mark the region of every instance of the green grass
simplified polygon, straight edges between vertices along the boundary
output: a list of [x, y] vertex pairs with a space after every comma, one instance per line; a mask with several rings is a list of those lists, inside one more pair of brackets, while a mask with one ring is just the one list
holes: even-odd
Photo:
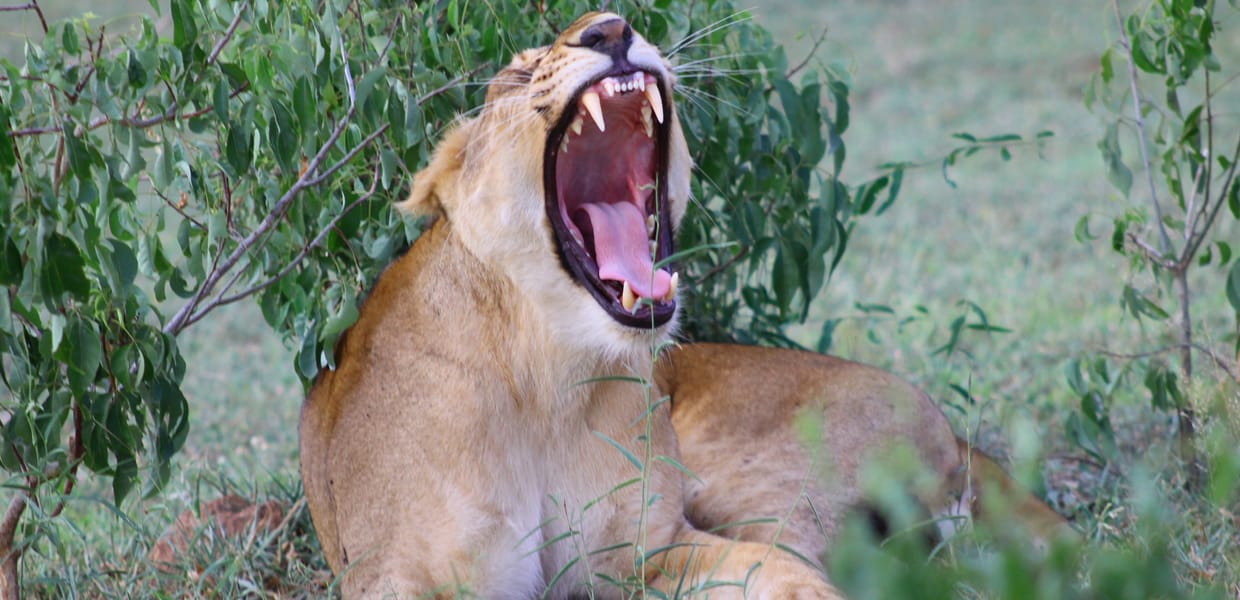
[[[1097, 146], [1105, 121], [1083, 108], [1082, 94], [1115, 27], [1106, 4], [1063, 0], [1003, 3], [983, 0], [892, 2], [784, 0], [756, 7], [757, 18], [790, 43], [789, 60], [795, 63], [824, 25], [829, 32], [819, 56], [847, 66], [854, 82], [845, 179], [856, 182], [875, 173], [880, 162], [898, 160], [932, 163], [907, 176], [901, 199], [886, 215], [861, 221], [835, 276], [800, 336], [812, 342], [823, 318], [855, 316], [835, 331], [834, 353], [893, 369], [953, 405], [965, 404], [949, 385], [965, 386], [979, 403], [952, 417], [976, 431], [987, 449], [1027, 456], [1029, 441], [1050, 456], [1045, 473], [1055, 505], [1073, 512], [1101, 539], [1123, 540], [1132, 524], [1122, 479], [1090, 468], [1064, 436], [1065, 409], [1076, 403], [1063, 378], [1065, 363], [1083, 352], [1102, 350], [1133, 353], [1159, 347], [1167, 331], [1159, 324], [1139, 325], [1121, 315], [1118, 294], [1131, 275], [1106, 243], [1110, 219], [1123, 205], [1105, 177]], [[139, 558], [180, 511], [227, 491], [263, 498], [297, 498], [297, 416], [303, 392], [293, 372], [291, 353], [249, 304], [227, 308], [189, 331], [181, 340], [189, 368], [184, 387], [191, 406], [191, 432], [167, 491], [151, 500], [126, 502], [122, 519], [106, 508], [107, 488], [88, 478], [70, 508], [73, 524], [57, 527], [63, 547], [27, 557], [26, 583], [56, 596], [72, 589], [50, 585], [69, 585], [84, 595], [126, 595], [155, 579]], [[1240, 586], [1236, 552], [1217, 542], [1233, 538], [1240, 525], [1200, 500], [1175, 492], [1169, 418], [1148, 413], [1142, 387], [1135, 381], [1122, 393], [1119, 415], [1126, 470], [1144, 455], [1161, 471], [1175, 507], [1188, 517], [1176, 558], [1185, 576], [1197, 582], [1218, 579]], [[202, 560], [233, 580], [280, 570], [289, 594], [313, 593], [325, 582], [322, 561], [313, 557], [313, 542], [285, 535], [308, 521], [303, 516], [259, 549], [208, 548]], [[1042, 148], [1016, 147], [1010, 163], [984, 152], [950, 171], [958, 187], [948, 186], [934, 163], [955, 145], [950, 134], [965, 131], [980, 135], [1014, 132], [1028, 136], [1044, 129], [1056, 133]], [[1232, 322], [1215, 271], [1198, 276], [1197, 330], [1220, 348]], [[954, 355], [934, 355], [962, 299], [975, 302], [1011, 334], [970, 335]], [[38, 29], [32, 13], [7, 13], [0, 34], [0, 57], [20, 59], [22, 33]], [[127, 1], [92, 7], [112, 34], [130, 27], [132, 14], [150, 10], [145, 2]], [[858, 302], [890, 305], [899, 317], [924, 315], [904, 326], [857, 311]], [[1073, 239], [1073, 227], [1086, 214], [1099, 241], [1082, 245]], [[78, 12], [73, 2], [42, 2], [50, 19]], [[1233, 421], [1240, 413], [1233, 386], [1218, 392]], [[1211, 387], [1221, 375], [1201, 361], [1202, 387]], [[1232, 37], [1230, 66], [1240, 65], [1239, 37]], [[189, 581], [175, 596], [211, 591]], [[1232, 226], [1223, 239], [1240, 239], [1240, 229]]]

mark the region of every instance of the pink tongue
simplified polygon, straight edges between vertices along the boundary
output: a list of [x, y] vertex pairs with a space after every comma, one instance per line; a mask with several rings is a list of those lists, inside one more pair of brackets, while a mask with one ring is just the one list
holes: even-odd
[[670, 274], [663, 270], [654, 271], [644, 215], [637, 206], [627, 201], [613, 204], [587, 203], [580, 206], [588, 213], [593, 231], [595, 258], [598, 263], [599, 279], [623, 282], [627, 281], [636, 295], [647, 298], [662, 299], [667, 295], [670, 285]]

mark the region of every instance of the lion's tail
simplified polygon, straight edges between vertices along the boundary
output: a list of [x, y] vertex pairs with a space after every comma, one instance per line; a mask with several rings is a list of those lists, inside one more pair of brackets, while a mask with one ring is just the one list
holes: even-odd
[[977, 520], [992, 527], [1001, 532], [1004, 524], [1015, 520], [1037, 539], [1044, 543], [1059, 538], [1080, 541], [1080, 534], [1060, 515], [1018, 483], [990, 457], [958, 438], [957, 445], [961, 459], [963, 472], [968, 473], [967, 488], [963, 485], [966, 481], [962, 476], [955, 484], [962, 500], [968, 504], [968, 511]]

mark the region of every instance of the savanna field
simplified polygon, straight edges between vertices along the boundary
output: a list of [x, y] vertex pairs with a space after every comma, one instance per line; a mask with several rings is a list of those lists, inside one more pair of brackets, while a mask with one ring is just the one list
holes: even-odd
[[[1236, 378], [1240, 277], [1230, 253], [1240, 251], [1240, 208], [1222, 207], [1207, 240], [1211, 260], [1189, 270], [1194, 341], [1194, 376], [1171, 392], [1151, 382], [1150, 369], [1177, 370], [1180, 305], [1170, 279], [1111, 247], [1117, 217], [1139, 215], [1127, 229], [1156, 240], [1149, 213], [1149, 190], [1133, 127], [1127, 62], [1112, 50], [1113, 96], [1103, 94], [1101, 56], [1120, 36], [1111, 2], [999, 2], [975, 0], [789, 2], [755, 4], [749, 16], [785, 46], [790, 67], [807, 60], [848, 82], [851, 108], [842, 179], [854, 185], [902, 169], [900, 194], [889, 207], [853, 217], [847, 251], [801, 323], [785, 330], [795, 342], [891, 370], [928, 390], [961, 433], [993, 455], [1084, 533], [1091, 549], [1055, 551], [1042, 558], [1002, 545], [1006, 532], [983, 532], [983, 546], [953, 540], [931, 556], [905, 554], [904, 544], [876, 545], [859, 534], [832, 565], [832, 575], [851, 598], [920, 597], [917, 591], [942, 590], [968, 598], [1059, 598], [1092, 598], [1199, 597], [1240, 599], [1240, 395]], [[180, 336], [191, 428], [163, 490], [147, 497], [134, 492], [117, 508], [110, 480], [84, 474], [59, 517], [28, 516], [26, 533], [41, 535], [23, 556], [23, 597], [318, 597], [335, 591], [301, 496], [296, 426], [304, 390], [298, 377], [296, 340], [274, 333], [255, 301], [225, 306]], [[171, 571], [157, 572], [147, 555], [180, 512], [229, 493], [287, 507], [272, 529], [223, 540], [205, 534]], [[1240, 125], [1240, 9], [1217, 2], [1213, 114], [1219, 147], [1235, 145]], [[1194, 481], [1177, 450], [1177, 412], [1166, 404], [1176, 394], [1193, 398], [1197, 422], [1196, 444], [1212, 467], [1206, 481]], [[2, 12], [0, 57], [21, 68], [25, 38], [42, 39], [39, 18], [30, 11]], [[152, 6], [145, 2], [110, 2], [91, 5], [92, 22], [109, 37], [129, 35]], [[79, 17], [87, 8], [71, 1], [40, 1], [48, 22]], [[1127, 197], [1116, 188], [1124, 170], [1108, 162], [1108, 152], [1121, 154], [1130, 179]], [[1202, 101], [1198, 78], [1182, 88], [1185, 108]], [[1163, 101], [1162, 79], [1142, 77], [1141, 90]], [[167, 7], [153, 20], [161, 35], [173, 35]], [[1119, 119], [1124, 112], [1122, 136], [1108, 144], [1107, 128]], [[1151, 126], [1150, 138], [1174, 139], [1181, 131]], [[1122, 1], [1119, 10], [1145, 15], [1146, 5]], [[7, 505], [18, 478], [0, 491], [0, 504]]]

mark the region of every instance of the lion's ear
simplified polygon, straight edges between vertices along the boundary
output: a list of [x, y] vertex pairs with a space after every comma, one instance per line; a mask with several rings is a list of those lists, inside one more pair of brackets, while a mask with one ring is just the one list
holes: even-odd
[[456, 125], [438, 145], [428, 165], [415, 175], [409, 198], [395, 204], [398, 210], [417, 216], [439, 216], [446, 213], [444, 199], [451, 197], [451, 188], [457, 184], [458, 173], [465, 159], [465, 150], [474, 121], [470, 120]]

